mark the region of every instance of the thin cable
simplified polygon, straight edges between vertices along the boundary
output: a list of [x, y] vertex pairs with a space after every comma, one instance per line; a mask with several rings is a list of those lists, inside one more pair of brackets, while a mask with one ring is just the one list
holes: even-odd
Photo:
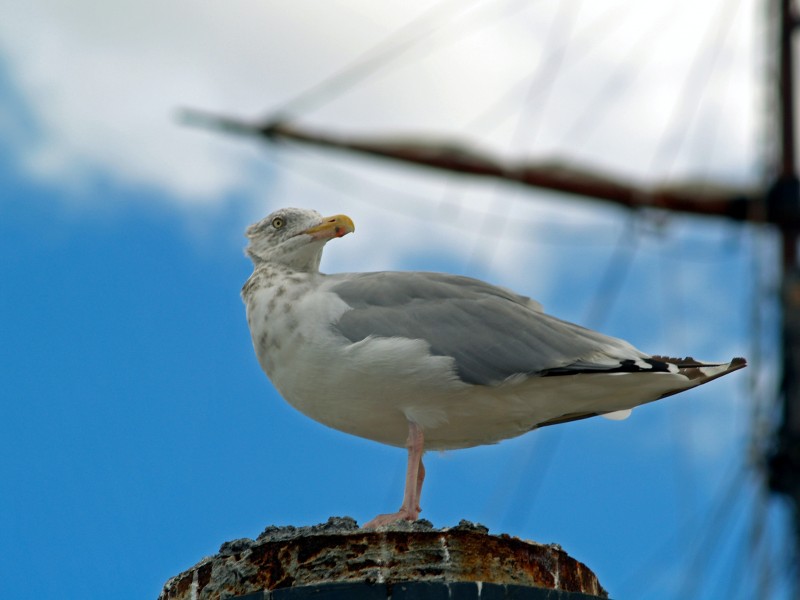
[[[521, 529], [525, 528], [533, 515], [536, 502], [552, 469], [562, 443], [564, 435], [560, 429], [551, 434], [551, 443], [547, 446], [546, 451], [539, 455], [539, 461], [535, 460], [535, 455], [531, 450], [522, 473], [530, 473], [534, 468], [537, 475], [529, 479], [520, 476], [514, 493], [515, 497], [503, 522], [510, 525], [514, 503], [518, 506], [521, 514], [519, 525]], [[522, 483], [529, 483], [533, 481], [533, 485], [526, 486]]]
[[726, 589], [717, 588], [713, 590], [712, 598], [724, 598], [732, 600], [739, 598], [743, 600], [767, 600], [769, 586], [763, 586], [759, 581], [759, 566], [760, 554], [758, 550], [763, 546], [767, 513], [766, 497], [758, 481], [746, 482], [747, 489], [754, 492], [752, 502], [746, 502], [742, 511], [750, 521], [740, 528], [738, 537], [735, 532], [728, 532], [733, 554], [727, 561], [719, 549], [715, 552], [727, 574], [725, 578], [728, 584]]
[[[708, 125], [703, 138], [706, 142], [704, 151], [700, 154], [704, 159], [696, 170], [695, 177], [699, 180], [707, 183], [701, 187], [706, 188], [711, 182], [710, 173], [711, 169], [712, 159], [715, 155], [719, 141], [719, 129], [723, 119], [721, 117], [707, 120]], [[726, 91], [722, 95], [718, 104], [714, 109], [715, 113], [723, 115], [728, 105], [728, 101], [735, 95], [728, 92], [730, 85], [730, 69], [724, 69], [721, 76], [716, 68], [713, 72], [716, 79], [717, 86]], [[732, 24], [738, 11], [731, 17], [726, 34], [732, 28]], [[700, 103], [698, 100], [698, 109]]]
[[444, 0], [435, 4], [429, 9], [394, 32], [377, 44], [368, 49], [342, 68], [282, 104], [281, 108], [270, 113], [294, 118], [318, 108], [364, 80], [407, 51], [423, 39], [429, 36], [442, 26], [441, 19], [453, 10], [455, 14], [459, 14], [470, 8], [475, 3], [464, 0]]
[[[712, 592], [711, 599], [724, 598], [728, 600], [734, 600], [740, 597], [755, 600], [754, 596], [745, 592], [745, 596], [739, 596], [747, 589], [750, 579], [748, 570], [749, 561], [748, 546], [745, 541], [748, 535], [748, 524], [746, 523], [736, 531], [729, 530], [727, 534], [731, 555], [726, 559], [722, 554], [721, 549], [715, 549], [716, 558], [723, 568], [723, 580], [727, 582], [727, 586], [723, 587], [718, 584]], [[743, 515], [739, 517], [753, 521], [751, 511], [746, 507], [742, 509]]]
[[[733, 18], [738, 11], [740, 1], [721, 0], [717, 17], [711, 20], [700, 47], [705, 48], [710, 47], [710, 58], [704, 61], [708, 53], [698, 51], [692, 61], [681, 89], [680, 99], [674, 106], [665, 128], [665, 133], [652, 158], [650, 170], [652, 172], [655, 166], [666, 162], [665, 173], [669, 173], [683, 146], [714, 72], [714, 68], [721, 49], [730, 30]], [[667, 134], [678, 130], [677, 143], [674, 137]], [[700, 91], [690, 93], [692, 89]]]
[[[516, 98], [521, 94], [526, 96], [524, 104], [530, 104], [535, 98], [539, 90], [535, 89], [532, 82], [550, 83], [539, 74], [545, 69], [552, 70], [551, 64], [555, 61], [560, 61], [569, 48], [574, 55], [574, 49], [570, 48], [571, 42], [568, 37], [557, 45], [553, 45], [546, 50], [542, 59], [535, 65], [533, 69], [517, 81], [497, 100], [471, 120], [464, 129], [469, 132], [487, 134], [513, 115], [513, 107], [518, 106], [520, 101]], [[587, 28], [590, 32], [600, 29], [610, 30], [606, 27], [609, 22], [616, 22], [617, 11], [610, 11], [592, 22]], [[573, 65], [586, 58], [606, 37], [593, 33], [589, 36], [590, 42], [580, 55], [573, 58]], [[546, 94], [548, 87], [541, 87], [541, 93]], [[558, 6], [563, 6], [567, 3], [563, 2]]]
[[[582, 0], [562, 0], [559, 4], [545, 44], [546, 48], [556, 49], [548, 53], [549, 59], [541, 63], [530, 83], [527, 96], [510, 143], [511, 148], [517, 145], [523, 133], [529, 141], [535, 139], [537, 130], [523, 129], [526, 115], [531, 114], [529, 105], [535, 93], [544, 94], [544, 98], [537, 107], [536, 113], [540, 117], [533, 122], [538, 125], [542, 120], [541, 116], [545, 111], [547, 101], [557, 80], [560, 68], [565, 56], [573, 29], [579, 13]], [[483, 224], [482, 229], [491, 226], [497, 234], [488, 245], [476, 239], [469, 264], [474, 265], [480, 262], [490, 265], [494, 259], [498, 245], [509, 220], [509, 202], [500, 200], [500, 188], [498, 184], [490, 205], [489, 214]], [[561, 44], [556, 44], [561, 40], [565, 42]]]
[[[660, 309], [657, 314], [660, 331], [659, 338], [664, 339], [673, 348], [689, 347], [685, 336], [686, 326], [685, 315], [692, 314], [686, 310], [687, 291], [684, 280], [686, 269], [684, 264], [685, 246], [679, 237], [668, 250], [662, 235], [656, 260], [659, 267], [656, 272]], [[692, 508], [698, 504], [696, 491], [698, 487], [694, 471], [690, 469], [682, 469], [683, 452], [671, 452], [670, 459], [672, 468], [674, 501], [678, 514], [689, 514]], [[664, 407], [670, 436], [676, 448], [688, 445], [691, 455], [698, 446], [698, 437], [692, 412], [677, 403], [671, 403]], [[665, 258], [669, 255], [677, 260], [677, 267], [673, 267]], [[669, 324], [669, 333], [665, 329], [665, 324]]]
[[557, 428], [548, 435], [548, 444], [542, 443], [542, 436], [531, 436], [531, 441], [526, 450], [523, 465], [507, 463], [505, 473], [498, 478], [499, 482], [516, 482], [513, 486], [499, 484], [495, 486], [495, 493], [487, 503], [484, 512], [498, 514], [501, 510], [499, 505], [502, 499], [506, 500], [505, 514], [500, 520], [502, 530], [511, 529], [512, 519], [516, 515], [517, 529], [524, 529], [534, 510], [539, 495], [552, 468], [553, 462], [561, 446], [563, 435], [561, 430]]
[[[557, 82], [566, 56], [570, 46], [575, 25], [580, 11], [582, 0], [562, 0], [558, 5], [558, 9], [548, 36], [546, 47], [553, 49], [547, 54], [547, 60], [543, 60], [530, 83], [520, 115], [511, 140], [511, 148], [518, 146], [523, 134], [527, 142], [532, 143], [535, 139], [544, 117], [548, 103]], [[524, 126], [530, 124], [531, 114], [535, 116], [533, 128]], [[536, 106], [534, 111], [532, 104], [534, 97], [538, 97]], [[557, 40], [563, 43], [557, 44]]]
[[[451, 23], [462, 17], [469, 20], [453, 30], [443, 43], [441, 39], [435, 49], [440, 50], [460, 40], [465, 36], [495, 25], [498, 20], [507, 19], [518, 11], [530, 8], [531, 2], [524, 0], [509, 0], [499, 3], [488, 0], [473, 0], [473, 6], [460, 2], [454, 2], [457, 9], [445, 23], [436, 14], [445, 2], [441, 2], [357, 57], [332, 75], [320, 81], [269, 113], [270, 119], [274, 120], [276, 115], [283, 120], [293, 119], [320, 108], [368, 79], [380, 71], [388, 71], [393, 64], [395, 68], [408, 62], [400, 59], [409, 52], [434, 36]], [[494, 11], [487, 15], [484, 11], [480, 12], [485, 6]], [[464, 16], [471, 9], [473, 14]]]
[[687, 562], [687, 567], [684, 571], [684, 576], [677, 597], [682, 598], [699, 598], [699, 593], [698, 587], [702, 585], [704, 579], [698, 575], [706, 572], [706, 564], [714, 554], [714, 548], [719, 547], [719, 541], [727, 528], [732, 526], [730, 522], [740, 501], [744, 498], [741, 493], [742, 489], [747, 490], [745, 472], [742, 468], [740, 477], [733, 480], [734, 484], [728, 490], [722, 501], [722, 505], [713, 513], [712, 520], [704, 527], [699, 529], [694, 536], [694, 541], [688, 545], [694, 549]]
[[[740, 488], [746, 472], [737, 465], [731, 465], [729, 472], [725, 477], [729, 479], [725, 485], [725, 478], [719, 486], [716, 494], [709, 504], [710, 508], [704, 511], [698, 511], [693, 515], [686, 518], [682, 524], [675, 528], [671, 532], [651, 554], [646, 557], [638, 567], [629, 569], [630, 576], [619, 585], [622, 590], [636, 590], [636, 593], [618, 593], [619, 598], [630, 597], [646, 598], [651, 596], [648, 592], [656, 588], [666, 574], [664, 568], [665, 556], [672, 556], [672, 547], [681, 540], [685, 540], [705, 528], [699, 524], [706, 524], [706, 514], [719, 516], [721, 508], [725, 506]], [[655, 570], [656, 574], [652, 575]]]
[[[586, 109], [579, 113], [570, 126], [565, 127], [564, 139], [569, 140], [573, 144], [586, 144], [588, 139], [597, 129], [603, 120], [598, 117], [598, 106], [607, 106], [611, 104], [611, 98], [619, 95], [629, 89], [640, 75], [645, 72], [647, 63], [652, 57], [655, 46], [653, 42], [654, 38], [664, 27], [664, 21], [667, 15], [675, 9], [671, 3], [664, 3], [665, 11], [653, 20], [650, 27], [643, 31], [631, 48], [629, 54], [637, 57], [636, 64], [637, 70], [629, 75], [630, 63], [621, 62], [613, 69], [592, 99], [586, 102]], [[582, 141], [576, 141], [583, 137]]]
[[[767, 600], [780, 596], [782, 587], [786, 598], [798, 598], [798, 591], [794, 574], [797, 568], [798, 558], [793, 539], [788, 529], [781, 524], [777, 532], [769, 524], [777, 515], [767, 504], [768, 500], [766, 486], [762, 483], [761, 489], [763, 493], [766, 514], [765, 520], [772, 516], [765, 524], [764, 536], [760, 544], [760, 551], [753, 557], [751, 569], [758, 577], [755, 583], [755, 590], [766, 592], [759, 596], [755, 593], [751, 596], [761, 600]], [[771, 507], [776, 508], [773, 500]]]
[[[750, 570], [756, 573], [757, 577], [755, 583], [756, 598], [766, 599], [770, 597], [771, 577], [770, 568], [771, 558], [769, 550], [767, 523], [768, 506], [764, 482], [763, 479], [758, 487], [749, 535], [748, 554], [749, 563], [755, 567]], [[732, 581], [736, 577], [731, 577]]]
[[628, 224], [620, 234], [615, 248], [608, 261], [592, 300], [588, 305], [585, 316], [582, 322], [596, 329], [600, 329], [610, 313], [612, 308], [620, 293], [634, 260], [639, 244], [639, 235], [636, 230], [637, 213], [633, 213]]

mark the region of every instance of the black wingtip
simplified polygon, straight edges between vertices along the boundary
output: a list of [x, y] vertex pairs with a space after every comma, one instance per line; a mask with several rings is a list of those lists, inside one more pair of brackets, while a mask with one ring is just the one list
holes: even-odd
[[747, 362], [746, 358], [742, 357], [736, 357], [731, 360], [730, 365], [730, 371], [743, 368], [747, 366]]

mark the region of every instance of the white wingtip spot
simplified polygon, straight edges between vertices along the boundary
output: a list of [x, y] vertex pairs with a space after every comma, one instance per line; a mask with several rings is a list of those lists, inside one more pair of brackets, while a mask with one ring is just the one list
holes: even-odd
[[712, 377], [721, 373], [725, 371], [729, 368], [730, 364], [723, 364], [719, 365], [708, 365], [701, 367], [699, 367], [699, 371], [704, 375], [708, 377]]
[[616, 411], [603, 414], [599, 415], [605, 418], [610, 420], [619, 421], [627, 419], [632, 413], [632, 409], [626, 409], [624, 410]]

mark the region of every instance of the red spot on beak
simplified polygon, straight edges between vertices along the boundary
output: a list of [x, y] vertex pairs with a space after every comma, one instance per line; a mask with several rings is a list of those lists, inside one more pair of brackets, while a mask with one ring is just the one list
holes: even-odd
[[339, 238], [354, 231], [354, 226], [351, 219], [345, 215], [335, 215], [337, 216], [324, 218], [321, 224], [308, 229], [303, 232], [310, 235], [316, 239], [326, 239]]

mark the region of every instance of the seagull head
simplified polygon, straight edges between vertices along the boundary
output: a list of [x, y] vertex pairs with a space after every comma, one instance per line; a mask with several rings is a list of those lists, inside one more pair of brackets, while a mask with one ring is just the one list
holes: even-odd
[[341, 237], [354, 231], [354, 225], [351, 219], [345, 215], [323, 217], [316, 211], [308, 209], [284, 208], [276, 211], [246, 229], [246, 235], [250, 241], [245, 251], [256, 266], [266, 262], [283, 265], [297, 271], [318, 271], [323, 246], [331, 239]]

